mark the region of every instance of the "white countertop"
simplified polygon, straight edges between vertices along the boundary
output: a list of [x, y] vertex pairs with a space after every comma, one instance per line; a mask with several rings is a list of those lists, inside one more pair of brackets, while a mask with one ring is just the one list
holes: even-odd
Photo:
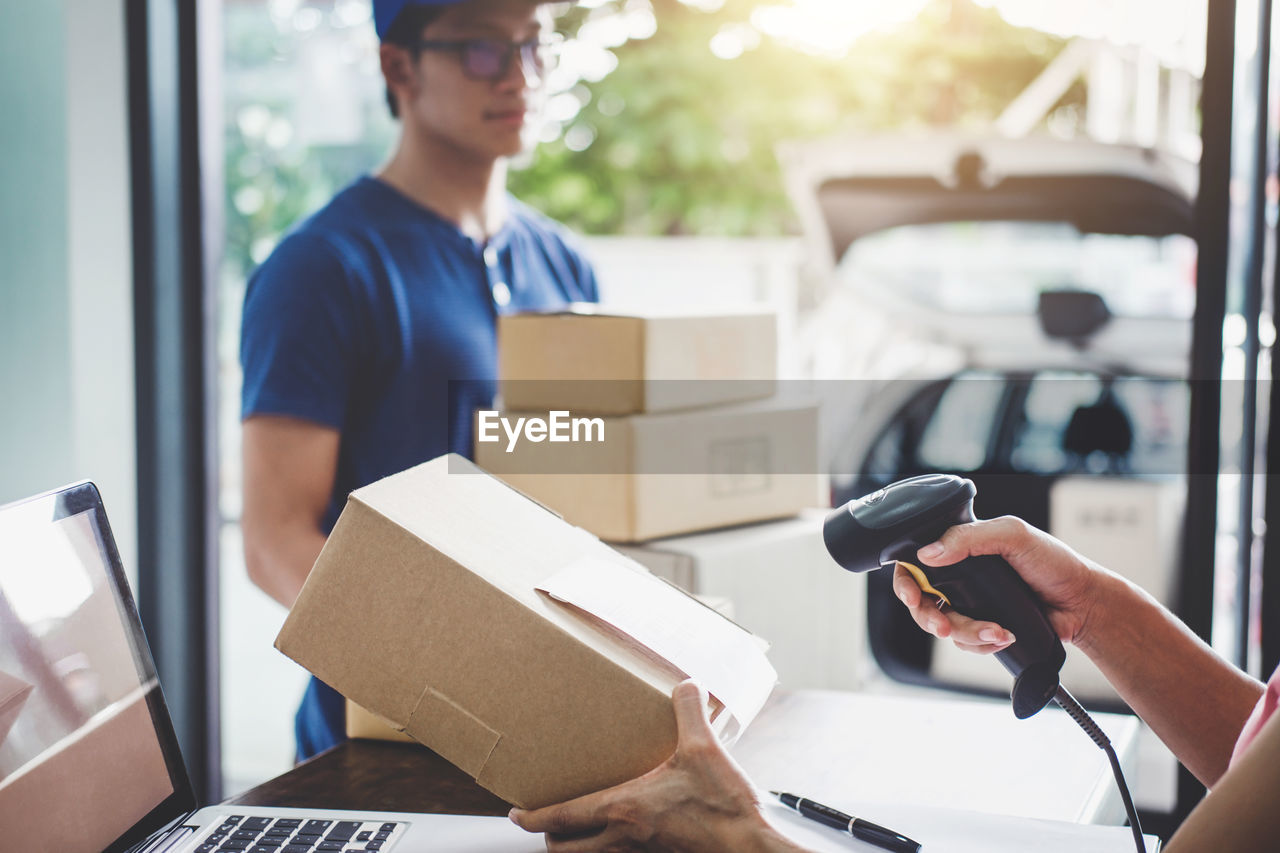
[[[841, 803], [913, 803], [943, 808], [1082, 823], [1123, 824], [1124, 810], [1107, 758], [1091, 739], [1055, 704], [1026, 720], [1015, 719], [1008, 701], [947, 697], [934, 690], [899, 696], [824, 690], [778, 691], [731, 752], [760, 788], [795, 793], [839, 808]], [[1111, 740], [1132, 790], [1139, 720], [1133, 716], [1101, 713], [1092, 715]]]

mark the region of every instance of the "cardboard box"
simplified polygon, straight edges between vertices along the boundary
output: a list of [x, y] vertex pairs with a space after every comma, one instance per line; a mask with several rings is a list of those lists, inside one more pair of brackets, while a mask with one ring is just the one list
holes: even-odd
[[381, 740], [412, 744], [418, 742], [388, 721], [371, 712], [349, 699], [345, 702], [345, 730], [348, 738]]
[[445, 757], [490, 791], [517, 805], [533, 808], [575, 797], [643, 774], [670, 756], [676, 735], [669, 693], [688, 673], [712, 693], [715, 725], [728, 740], [746, 728], [777, 680], [757, 638], [461, 458], [444, 456], [353, 492], [275, 643], [277, 647], [344, 695]]
[[[828, 501], [827, 481], [820, 471], [817, 446], [818, 408], [810, 403], [773, 400], [714, 408], [600, 419], [603, 442], [484, 442], [481, 430], [476, 431], [475, 457], [478, 464], [575, 524], [611, 542], [632, 542], [788, 516]], [[549, 417], [545, 414], [502, 413], [502, 418]]]
[[565, 409], [578, 413], [614, 415], [675, 410], [767, 397], [774, 393], [777, 370], [777, 317], [770, 312], [749, 310], [716, 314], [677, 315], [604, 313], [591, 306], [578, 306], [572, 312], [507, 315], [498, 319], [500, 385], [504, 408], [514, 410]]
[[844, 571], [829, 557], [822, 536], [822, 525], [828, 510], [811, 509], [794, 518], [653, 541], [640, 545], [617, 545], [617, 550], [692, 593], [726, 598], [732, 602], [735, 621], [751, 631], [770, 640], [770, 659], [778, 672], [782, 688], [860, 689], [870, 664], [866, 649], [866, 575]]
[[[345, 730], [349, 738], [380, 740], [411, 744], [418, 744], [415, 740], [401, 730], [396, 729], [393, 724], [348, 699], [345, 704]], [[732, 603], [726, 598], [710, 596], [695, 596], [702, 603], [729, 619], [734, 619]]]

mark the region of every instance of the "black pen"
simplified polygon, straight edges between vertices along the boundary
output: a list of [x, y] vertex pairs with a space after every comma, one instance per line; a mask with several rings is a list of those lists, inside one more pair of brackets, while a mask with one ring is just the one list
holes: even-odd
[[857, 818], [816, 802], [792, 794], [770, 791], [777, 796], [783, 805], [793, 809], [802, 816], [832, 828], [848, 833], [857, 839], [896, 853], [918, 853], [922, 845], [909, 838], [879, 825]]

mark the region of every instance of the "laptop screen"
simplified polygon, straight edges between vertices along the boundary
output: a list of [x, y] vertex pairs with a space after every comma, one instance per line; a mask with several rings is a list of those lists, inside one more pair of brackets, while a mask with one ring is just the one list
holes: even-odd
[[0, 826], [5, 827], [5, 848], [92, 853], [128, 846], [192, 806], [190, 789], [160, 692], [154, 669], [96, 489], [87, 484], [0, 508]]

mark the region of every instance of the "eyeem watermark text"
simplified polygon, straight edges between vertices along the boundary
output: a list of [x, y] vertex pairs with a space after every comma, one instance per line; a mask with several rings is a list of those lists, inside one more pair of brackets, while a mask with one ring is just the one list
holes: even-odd
[[574, 417], [566, 410], [554, 410], [549, 412], [547, 418], [535, 417], [517, 417], [513, 419], [501, 416], [497, 410], [479, 410], [478, 415], [478, 441], [484, 443], [499, 443], [504, 433], [506, 438], [505, 452], [511, 453], [522, 438], [532, 442], [604, 442], [604, 421], [600, 418]]

